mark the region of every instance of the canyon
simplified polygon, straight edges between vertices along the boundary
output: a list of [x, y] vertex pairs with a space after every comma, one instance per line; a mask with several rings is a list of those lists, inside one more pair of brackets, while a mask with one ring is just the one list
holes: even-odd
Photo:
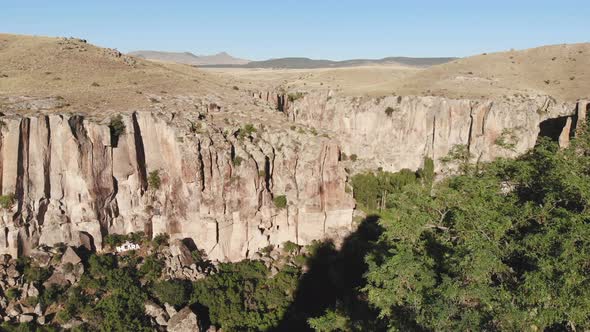
[[[347, 188], [348, 172], [381, 168], [388, 171], [415, 170], [421, 168], [426, 157], [434, 159], [437, 173], [444, 172], [441, 160], [455, 145], [465, 145], [476, 161], [485, 162], [500, 157], [515, 157], [532, 148], [539, 136], [548, 136], [566, 146], [580, 121], [585, 118], [589, 103], [585, 100], [576, 103], [558, 102], [548, 97], [508, 101], [457, 100], [435, 97], [333, 98], [323, 94], [307, 95], [289, 104], [288, 97], [267, 93], [270, 102], [284, 111], [283, 127], [256, 126], [245, 135], [242, 128], [216, 127], [209, 122], [207, 131], [195, 130], [191, 120], [200, 116], [196, 113], [131, 112], [121, 116], [125, 130], [119, 137], [113, 137], [108, 122], [77, 115], [55, 113], [31, 116], [4, 115], [1, 130], [0, 157], [2, 194], [15, 196], [16, 204], [2, 212], [0, 252], [14, 256], [30, 254], [39, 245], [53, 246], [62, 243], [100, 251], [104, 235], [144, 232], [150, 237], [164, 233], [179, 239], [190, 239], [212, 259], [234, 261], [246, 258], [268, 246], [280, 246], [288, 240], [302, 246], [323, 238], [341, 239], [354, 229], [353, 216], [355, 205], [351, 192]], [[324, 134], [302, 135], [294, 129], [287, 129], [289, 123], [304, 125]], [[161, 183], [158, 188], [150, 187], [148, 178], [156, 175]], [[288, 203], [280, 208], [272, 200], [283, 195]], [[357, 161], [344, 160], [343, 155], [358, 155]], [[499, 138], [511, 147], [499, 144]]]
[[[440, 162], [455, 146], [465, 146], [474, 163], [516, 157], [531, 149], [542, 135], [567, 146], [587, 114], [589, 103], [580, 91], [559, 95], [561, 88], [550, 86], [554, 94], [520, 86], [507, 95], [504, 86], [488, 96], [407, 92], [353, 96], [337, 89], [338, 83], [325, 84], [317, 79], [306, 89], [305, 79], [318, 73], [291, 72], [298, 85], [262, 80], [254, 86], [248, 78], [198, 70], [186, 65], [155, 63], [91, 45], [82, 40], [0, 35], [1, 60], [0, 190], [6, 203], [1, 212], [0, 253], [14, 256], [33, 255], [40, 246], [73, 245], [101, 251], [106, 235], [144, 232], [149, 238], [165, 233], [173, 239], [190, 240], [213, 261], [241, 261], [268, 247], [279, 248], [289, 241], [304, 246], [316, 240], [333, 239], [337, 244], [355, 229], [358, 213], [348, 180], [356, 173], [379, 169], [394, 172], [404, 169], [419, 170], [427, 157], [433, 160], [439, 179], [453, 171]], [[442, 69], [437, 66], [423, 70], [412, 69], [402, 76], [407, 84], [415, 74], [421, 81]], [[480, 55], [476, 60], [458, 60], [441, 66], [453, 68], [482, 60]], [[584, 54], [582, 49], [551, 47], [548, 51]], [[521, 52], [488, 56], [488, 58], [519, 58]], [[321, 71], [321, 79], [330, 81], [331, 72]], [[339, 80], [358, 69], [340, 71]], [[113, 130], [113, 121], [119, 121], [119, 131]], [[23, 49], [34, 57], [21, 57]], [[588, 58], [582, 57], [576, 63], [582, 65]], [[566, 97], [577, 92], [578, 99]]]

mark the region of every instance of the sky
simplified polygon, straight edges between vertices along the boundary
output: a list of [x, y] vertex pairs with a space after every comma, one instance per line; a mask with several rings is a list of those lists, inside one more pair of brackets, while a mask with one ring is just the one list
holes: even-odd
[[213, 0], [204, 1], [96, 0], [58, 1], [0, 0], [0, 32], [34, 35], [79, 37], [99, 46], [116, 48], [123, 52], [138, 50], [186, 51], [198, 54], [210, 54], [225, 51], [235, 56], [255, 60], [294, 56], [339, 60], [357, 58], [380, 58], [390, 56], [416, 56], [420, 57], [457, 56], [461, 57], [488, 52], [527, 48], [550, 44], [590, 42], [590, 0], [511, 0], [422, 0], [389, 1], [379, 0], [307, 0], [241, 1]]

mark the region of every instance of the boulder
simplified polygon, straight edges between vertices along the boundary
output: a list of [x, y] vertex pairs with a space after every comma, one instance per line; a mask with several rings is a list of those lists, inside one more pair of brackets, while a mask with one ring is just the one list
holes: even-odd
[[20, 305], [14, 303], [10, 303], [6, 309], [6, 314], [11, 317], [16, 317], [22, 313], [22, 309], [21, 311]]
[[35, 308], [27, 305], [25, 304], [21, 304], [22, 313], [25, 314], [33, 314], [35, 310]]
[[34, 313], [38, 316], [42, 316], [43, 315], [43, 311], [40, 303], [37, 303], [37, 304], [34, 309]]
[[38, 289], [35, 287], [33, 283], [29, 283], [28, 286], [28, 288], [26, 292], [26, 296], [29, 297], [38, 297], [40, 293]]
[[70, 283], [64, 274], [57, 270], [53, 272], [53, 273], [49, 278], [49, 279], [43, 283], [43, 285], [46, 289], [52, 285], [64, 286], [68, 286]]
[[83, 324], [83, 322], [79, 320], [75, 319], [73, 319], [65, 323], [60, 326], [65, 329], [71, 329], [79, 326]]
[[21, 275], [20, 274], [16, 268], [17, 267], [13, 264], [12, 264], [6, 269], [6, 273], [9, 278], [17, 278]]
[[179, 311], [176, 315], [172, 316], [168, 322], [167, 331], [170, 332], [184, 332], [188, 331], [199, 332], [200, 330], [199, 321], [197, 316], [189, 307], [185, 307]]
[[178, 258], [180, 266], [188, 266], [195, 262], [192, 257], [191, 252], [181, 240], [175, 238], [170, 244], [170, 251], [173, 257]]
[[34, 316], [29, 314], [23, 314], [19, 316], [18, 321], [21, 323], [26, 323], [30, 322], [34, 320]]
[[70, 263], [73, 265], [77, 265], [83, 261], [81, 259], [71, 247], [67, 247], [61, 259], [61, 264], [65, 264]]
[[51, 255], [47, 252], [39, 249], [34, 251], [29, 256], [35, 261], [38, 266], [43, 267], [47, 267], [51, 262]]
[[167, 313], [169, 317], [170, 317], [174, 316], [177, 312], [177, 310], [171, 305], [167, 303], [164, 303], [164, 306]]
[[146, 314], [154, 319], [158, 325], [162, 326], [166, 326], [169, 318], [169, 316], [167, 312], [159, 306], [153, 302], [148, 300], [149, 301], [146, 301], [144, 305]]

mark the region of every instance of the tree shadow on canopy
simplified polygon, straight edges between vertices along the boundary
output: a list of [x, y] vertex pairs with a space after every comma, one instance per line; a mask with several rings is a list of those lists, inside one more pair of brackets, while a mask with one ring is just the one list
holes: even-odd
[[365, 261], [366, 254], [377, 247], [376, 242], [383, 231], [382, 227], [378, 223], [379, 216], [371, 215], [362, 221], [355, 232], [349, 235], [344, 241], [340, 250], [336, 250], [334, 243], [330, 240], [322, 242], [307, 262], [308, 271], [301, 278], [294, 297], [294, 301], [277, 327], [271, 331], [312, 331], [307, 321], [310, 318], [322, 316], [329, 309], [341, 312], [358, 325], [363, 326], [363, 330], [384, 330], [383, 326], [377, 316], [377, 312], [369, 307], [365, 294], [361, 293], [360, 289], [364, 284], [363, 277], [368, 267]]

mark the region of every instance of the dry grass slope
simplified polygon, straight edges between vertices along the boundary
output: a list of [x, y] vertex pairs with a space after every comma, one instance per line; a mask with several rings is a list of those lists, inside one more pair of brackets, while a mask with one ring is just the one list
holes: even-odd
[[450, 97], [483, 97], [510, 95], [516, 93], [531, 95], [541, 94], [550, 95], [558, 99], [567, 100], [573, 100], [590, 97], [590, 43], [580, 44], [553, 45], [518, 51], [514, 51], [485, 54], [457, 60], [450, 63], [432, 67], [416, 74], [403, 82], [398, 82], [394, 87], [400, 92], [406, 94], [429, 94], [442, 95]]
[[67, 102], [69, 110], [74, 111], [112, 110], [117, 111], [125, 111], [146, 108], [151, 104], [150, 95], [185, 94], [201, 96], [212, 94], [231, 96], [233, 92], [226, 82], [188, 65], [156, 63], [124, 55], [115, 50], [96, 47], [81, 40], [74, 39], [24, 36], [18, 35], [0, 34], [0, 97], [13, 96], [52, 97], [60, 96]]
[[409, 67], [385, 65], [332, 69], [291, 70], [249, 69], [206, 69], [219, 75], [232, 77], [247, 86], [255, 86], [280, 87], [290, 91], [324, 90], [333, 90], [340, 95], [358, 95], [381, 96], [394, 94], [403, 95], [435, 95], [453, 98], [498, 98], [515, 94], [532, 95], [550, 95], [558, 99], [571, 100], [590, 97], [590, 43], [547, 46], [519, 51], [503, 52], [474, 56], [423, 69]]

